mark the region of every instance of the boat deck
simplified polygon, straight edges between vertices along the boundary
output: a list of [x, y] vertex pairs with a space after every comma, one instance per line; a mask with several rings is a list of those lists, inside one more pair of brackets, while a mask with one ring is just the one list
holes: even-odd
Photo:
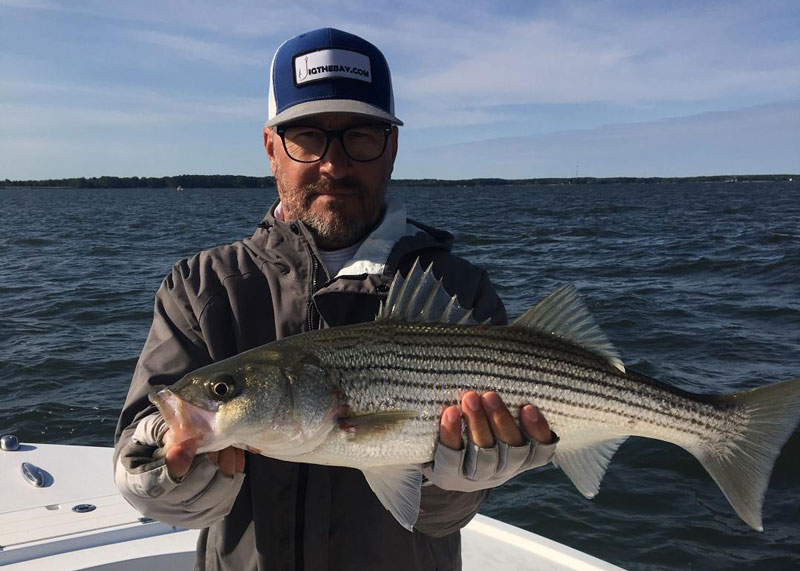
[[[123, 499], [114, 486], [112, 475], [112, 448], [35, 444], [23, 444], [17, 452], [0, 451], [0, 565], [12, 570], [72, 569], [173, 571], [192, 568], [197, 531], [179, 528], [144, 518]], [[479, 514], [462, 532], [464, 571], [567, 570], [616, 570], [620, 568], [558, 543]], [[40, 468], [44, 487], [34, 487], [23, 478], [21, 467], [24, 461]]]

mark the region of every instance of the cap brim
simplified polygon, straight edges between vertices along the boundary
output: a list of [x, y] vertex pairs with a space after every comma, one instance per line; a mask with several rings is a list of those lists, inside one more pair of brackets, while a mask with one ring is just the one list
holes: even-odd
[[360, 101], [339, 99], [330, 99], [311, 101], [297, 104], [279, 113], [265, 124], [269, 128], [284, 123], [316, 115], [328, 113], [347, 113], [382, 120], [397, 125], [403, 125], [403, 122], [393, 115], [375, 106]]

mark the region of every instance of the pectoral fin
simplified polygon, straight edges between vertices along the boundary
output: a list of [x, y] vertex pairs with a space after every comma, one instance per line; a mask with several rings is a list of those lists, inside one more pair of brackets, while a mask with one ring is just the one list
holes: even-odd
[[388, 466], [372, 468], [363, 471], [368, 484], [386, 509], [391, 513], [404, 528], [411, 531], [418, 518], [421, 498], [422, 473], [419, 464], [409, 466]]
[[344, 416], [338, 418], [339, 427], [349, 433], [352, 439], [361, 438], [368, 436], [374, 436], [376, 432], [383, 432], [396, 429], [396, 425], [401, 422], [419, 417], [419, 412], [413, 411], [386, 411], [360, 415]]

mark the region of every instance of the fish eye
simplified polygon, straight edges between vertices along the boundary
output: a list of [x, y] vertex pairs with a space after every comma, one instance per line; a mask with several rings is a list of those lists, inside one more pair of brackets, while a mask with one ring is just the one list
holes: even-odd
[[210, 383], [209, 388], [213, 398], [224, 399], [233, 396], [235, 387], [234, 379], [228, 375], [222, 375]]

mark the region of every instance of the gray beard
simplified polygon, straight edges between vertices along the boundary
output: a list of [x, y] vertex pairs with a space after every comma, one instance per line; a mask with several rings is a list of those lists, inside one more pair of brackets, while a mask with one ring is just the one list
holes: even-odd
[[[358, 218], [349, 220], [342, 217], [326, 217], [310, 211], [309, 206], [314, 195], [324, 190], [330, 189], [332, 185], [323, 181], [300, 188], [303, 205], [298, 209], [296, 204], [284, 205], [284, 209], [288, 206], [293, 210], [300, 210], [294, 213], [294, 218], [302, 222], [310, 231], [318, 247], [329, 250], [339, 249], [352, 245], [364, 237], [379, 221], [385, 204], [388, 182], [388, 176], [379, 195], [370, 199], [378, 202], [375, 209], [376, 215], [371, 219]], [[371, 195], [356, 182], [351, 180], [338, 181], [337, 185], [358, 191], [360, 197], [367, 197]], [[280, 177], [276, 177], [276, 183], [285, 188]], [[296, 197], [297, 192], [290, 192], [283, 195]]]
[[363, 238], [374, 225], [374, 221], [367, 222], [362, 219], [350, 222], [345, 222], [340, 219], [333, 221], [327, 220], [306, 211], [297, 219], [305, 224], [311, 233], [316, 244], [322, 249], [331, 250], [344, 248], [353, 244]]

